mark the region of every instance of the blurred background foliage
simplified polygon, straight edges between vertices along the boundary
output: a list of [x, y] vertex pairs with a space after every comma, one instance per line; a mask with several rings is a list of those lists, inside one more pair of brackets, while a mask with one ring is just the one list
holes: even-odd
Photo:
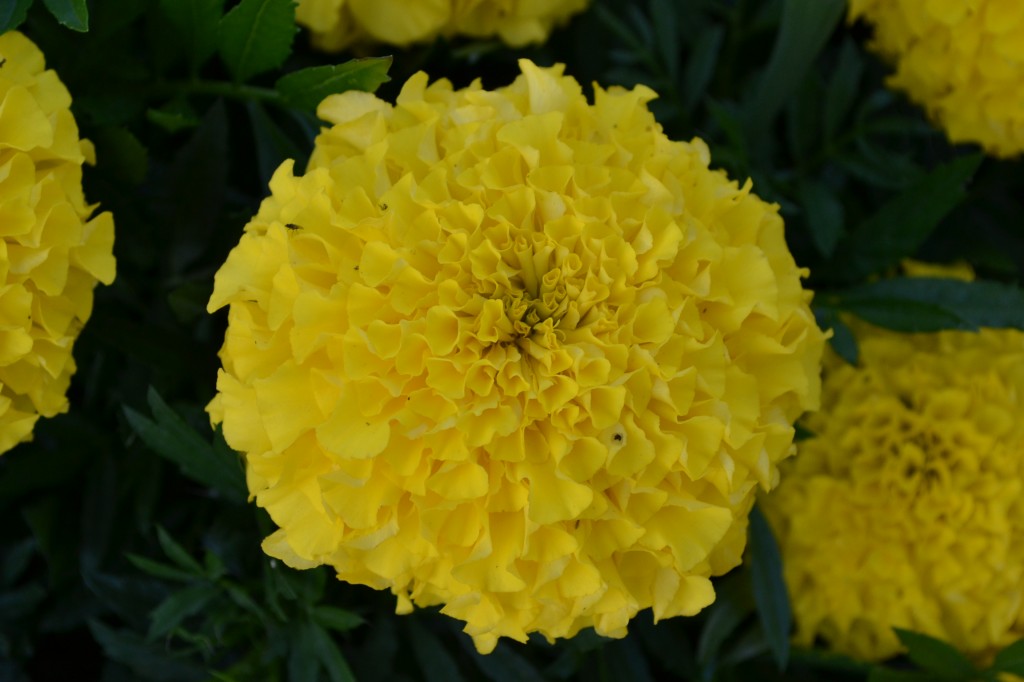
[[[885, 67], [862, 50], [869, 30], [844, 23], [844, 0], [599, 0], [542, 46], [514, 51], [496, 42], [443, 41], [394, 53], [382, 48], [333, 57], [311, 51], [288, 0], [8, 0], [0, 11], [0, 28], [17, 26], [38, 44], [71, 92], [82, 135], [95, 141], [100, 165], [86, 171], [86, 196], [116, 214], [118, 279], [97, 292], [95, 311], [74, 352], [79, 365], [68, 414], [39, 422], [35, 437], [0, 460], [0, 680], [331, 680], [688, 680], [714, 682], [757, 680], [995, 680], [999, 670], [1024, 673], [1024, 645], [1010, 647], [982, 672], [945, 644], [911, 633], [901, 633], [910, 655], [885, 666], [866, 665], [818, 650], [789, 649], [790, 616], [774, 541], [760, 517], [754, 516], [747, 566], [717, 580], [718, 601], [696, 617], [653, 624], [648, 611], [633, 623], [625, 640], [607, 640], [588, 632], [558, 644], [502, 642], [492, 656], [479, 656], [456, 622], [428, 609], [396, 617], [392, 595], [338, 582], [327, 568], [298, 572], [266, 557], [258, 546], [273, 526], [264, 512], [248, 504], [240, 460], [210, 428], [202, 408], [212, 396], [226, 316], [205, 314], [213, 276], [258, 205], [272, 171], [286, 157], [304, 163], [318, 129], [314, 106], [323, 95], [355, 86], [392, 99], [408, 76], [421, 69], [462, 86], [479, 77], [490, 88], [511, 82], [521, 55], [543, 64], [562, 62], [581, 83], [648, 85], [661, 95], [651, 106], [671, 138], [707, 140], [714, 163], [781, 206], [798, 263], [810, 269], [820, 323], [836, 328], [832, 344], [847, 358], [856, 359], [856, 344], [838, 317], [841, 310], [902, 331], [1024, 325], [1024, 298], [1017, 286], [1024, 271], [1024, 165], [984, 159], [971, 148], [952, 148], [916, 108], [884, 88]], [[985, 282], [876, 281], [911, 254], [934, 263], [968, 259]]]

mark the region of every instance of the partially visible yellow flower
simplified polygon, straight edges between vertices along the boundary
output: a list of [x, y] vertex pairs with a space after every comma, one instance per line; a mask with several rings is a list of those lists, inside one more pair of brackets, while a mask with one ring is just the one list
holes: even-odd
[[994, 156], [1011, 157], [1024, 151], [1024, 5], [1020, 0], [851, 0], [849, 15], [851, 19], [863, 18], [874, 27], [872, 48], [894, 64], [895, 72], [889, 79], [891, 87], [905, 91], [912, 100], [925, 107], [953, 142], [977, 142]]
[[98, 280], [108, 284], [114, 279], [113, 220], [108, 212], [91, 217], [95, 207], [86, 203], [81, 186], [82, 164], [93, 157], [92, 144], [79, 139], [77, 126], [70, 110], [71, 97], [54, 72], [45, 68], [43, 55], [33, 43], [16, 31], [0, 35], [0, 454], [30, 437], [38, 416], [50, 417], [67, 410], [66, 392], [76, 367], [71, 354], [73, 342], [92, 312], [93, 290]]
[[295, 176], [290, 161], [275, 172], [268, 197], [217, 275], [209, 310], [230, 306], [217, 396], [208, 408], [233, 448], [246, 453], [248, 488], [279, 526], [263, 549], [295, 567], [331, 564], [343, 580], [394, 591], [400, 609], [444, 603], [443, 613], [464, 620], [480, 651], [491, 651], [499, 637], [568, 637], [585, 627], [619, 638], [636, 611], [653, 606], [655, 619], [697, 612], [714, 600], [710, 579], [740, 562], [754, 490], [777, 484], [777, 462], [792, 452], [793, 420], [817, 404], [823, 335], [815, 325], [775, 207], [710, 168], [707, 146], [668, 140], [648, 109], [652, 90], [597, 89], [593, 106], [560, 67], [541, 68], [522, 60], [522, 76], [496, 92], [412, 76], [393, 105], [358, 91], [327, 98], [318, 113], [333, 125], [320, 134], [306, 175]]
[[585, 8], [590, 0], [300, 0], [295, 14], [299, 23], [309, 28], [315, 45], [329, 51], [341, 50], [356, 42], [379, 42], [400, 46], [432, 40], [440, 36], [464, 35], [481, 38], [496, 36], [512, 47], [543, 42], [554, 27]]
[[803, 423], [815, 435], [799, 443], [797, 457], [785, 464], [781, 486], [762, 501], [778, 536], [797, 627], [796, 642], [809, 646], [819, 637], [837, 651], [868, 660], [884, 659], [902, 651], [893, 626], [921, 632], [943, 639], [983, 661], [1000, 648], [1024, 637], [1024, 331], [987, 329], [977, 333], [953, 331], [930, 334], [900, 334], [863, 325], [856, 327], [860, 350], [859, 366], [854, 367], [828, 353], [820, 412], [808, 416]]

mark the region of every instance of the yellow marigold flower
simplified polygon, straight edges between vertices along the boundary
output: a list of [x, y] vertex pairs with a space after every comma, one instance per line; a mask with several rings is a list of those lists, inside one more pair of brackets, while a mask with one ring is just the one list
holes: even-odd
[[902, 651], [893, 626], [918, 631], [946, 640], [980, 659], [1024, 635], [1024, 332], [1013, 330], [902, 335], [864, 325], [857, 328], [860, 346], [860, 366], [848, 365], [829, 352], [826, 363], [821, 412], [806, 417], [805, 426], [816, 435], [799, 443], [797, 457], [785, 464], [781, 485], [762, 502], [778, 536], [797, 625], [796, 641], [809, 646], [819, 636], [838, 651], [863, 659], [883, 659]]
[[322, 49], [333, 51], [341, 50], [356, 42], [380, 42], [400, 46], [432, 40], [439, 36], [466, 35], [480, 38], [495, 36], [512, 46], [543, 42], [554, 27], [585, 8], [591, 0], [299, 0], [296, 15], [297, 21], [310, 29], [314, 44]]
[[822, 333], [816, 326], [776, 208], [709, 166], [707, 146], [667, 140], [647, 107], [652, 90], [597, 89], [591, 106], [575, 80], [523, 60], [519, 79], [496, 92], [412, 76], [393, 106], [367, 93], [351, 92], [325, 99], [317, 113], [333, 125], [320, 134], [306, 175], [295, 176], [290, 161], [276, 171], [268, 197], [217, 275], [209, 310], [230, 306], [217, 396], [208, 409], [232, 446], [246, 454], [249, 490], [280, 527], [263, 548], [294, 567], [332, 564], [341, 579], [395, 592], [401, 610], [444, 603], [443, 612], [463, 620], [481, 652], [491, 651], [499, 637], [569, 637], [585, 626], [618, 638], [638, 610], [653, 606], [656, 619], [698, 612], [715, 597], [709, 579], [739, 563], [754, 489], [777, 483], [777, 461], [791, 453], [794, 419], [818, 402]]
[[1024, 4], [1018, 0], [851, 0], [849, 15], [851, 19], [863, 18], [874, 26], [873, 49], [894, 64], [895, 72], [890, 78], [890, 85], [907, 93], [910, 98], [926, 108], [930, 116], [940, 124], [952, 142], [977, 142], [994, 156], [1007, 157], [1018, 155], [1024, 148], [1024, 102], [1020, 94], [1024, 86]]
[[114, 279], [113, 220], [108, 212], [91, 217], [95, 207], [85, 203], [81, 182], [83, 162], [92, 162], [93, 152], [88, 141], [79, 139], [77, 126], [70, 110], [71, 97], [53, 70], [45, 70], [43, 53], [18, 31], [0, 35], [0, 454], [30, 438], [38, 416], [50, 417], [67, 410], [66, 393], [76, 366], [71, 354], [73, 342], [92, 312], [93, 290], [98, 280], [108, 284]]

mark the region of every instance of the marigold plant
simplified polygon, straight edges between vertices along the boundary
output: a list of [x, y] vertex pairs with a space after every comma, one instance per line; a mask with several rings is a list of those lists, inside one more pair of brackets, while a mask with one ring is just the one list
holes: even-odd
[[804, 421], [814, 436], [800, 442], [798, 456], [785, 464], [781, 486], [765, 498], [765, 509], [777, 532], [797, 626], [796, 642], [809, 646], [819, 636], [836, 650], [865, 659], [883, 659], [902, 651], [893, 626], [936, 636], [981, 659], [1024, 635], [1024, 331], [983, 329], [980, 333], [954, 331], [909, 335], [859, 326], [860, 363], [853, 367], [830, 353], [827, 359], [821, 410]]
[[586, 8], [590, 0], [299, 0], [296, 12], [297, 21], [311, 31], [314, 44], [322, 49], [336, 51], [358, 42], [379, 42], [400, 46], [432, 40], [439, 36], [463, 35], [481, 38], [496, 36], [509, 45], [518, 46], [545, 41], [553, 27]]
[[967, 0], [952, 2], [925, 2], [921, 0], [851, 0], [849, 12], [850, 19], [862, 18], [873, 26], [872, 48], [894, 64], [895, 70], [889, 81], [892, 87], [905, 91], [911, 99], [925, 107], [929, 113], [945, 130], [952, 142], [978, 142], [991, 154], [1002, 157], [1018, 156], [1024, 148], [1024, 102], [1020, 93], [1024, 87], [1024, 4], [1016, 0]]
[[817, 404], [823, 335], [816, 326], [776, 208], [710, 168], [707, 146], [667, 140], [647, 107], [652, 90], [597, 89], [591, 106], [575, 80], [523, 60], [521, 76], [509, 87], [487, 92], [477, 82], [462, 91], [418, 73], [405, 84], [394, 106], [366, 93], [350, 92], [325, 99], [318, 114], [333, 125], [320, 134], [306, 174], [295, 176], [291, 161], [277, 169], [268, 197], [217, 275], [209, 310], [230, 307], [217, 396], [208, 409], [232, 446], [246, 454], [249, 490], [280, 527], [263, 547], [292, 566], [332, 565], [341, 579], [395, 592], [400, 609], [444, 603], [443, 612], [465, 621], [480, 651], [490, 651], [501, 635], [523, 641], [534, 630], [554, 639], [593, 625], [600, 634], [620, 638], [636, 611], [653, 606], [655, 619], [698, 612], [715, 598], [709, 578], [739, 564], [753, 491], [777, 484], [776, 462], [791, 453], [794, 419]]
[[29, 439], [39, 416], [50, 417], [67, 410], [66, 394], [75, 366], [71, 347], [92, 311], [93, 291], [98, 281], [108, 284], [114, 279], [113, 220], [108, 212], [93, 216], [95, 206], [87, 205], [82, 190], [82, 163], [93, 160], [93, 150], [88, 141], [79, 139], [78, 128], [70, 110], [71, 96], [53, 71], [45, 69], [43, 53], [18, 31], [0, 35], [0, 317], [0, 454]]

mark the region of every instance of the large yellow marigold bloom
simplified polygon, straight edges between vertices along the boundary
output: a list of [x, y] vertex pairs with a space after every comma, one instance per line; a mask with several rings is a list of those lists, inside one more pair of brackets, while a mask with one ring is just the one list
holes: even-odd
[[588, 626], [618, 638], [636, 611], [653, 606], [656, 619], [696, 612], [714, 600], [710, 579], [739, 563], [746, 519], [755, 488], [777, 483], [776, 462], [790, 453], [794, 418], [817, 403], [823, 334], [816, 328], [775, 208], [710, 168], [706, 145], [668, 141], [646, 106], [652, 90], [597, 89], [593, 106], [560, 67], [544, 69], [523, 60], [521, 77], [497, 92], [412, 76], [393, 105], [354, 91], [325, 99], [318, 114], [333, 125], [320, 134], [306, 175], [294, 176], [290, 161], [276, 172], [267, 198], [217, 276], [209, 310], [231, 306], [217, 396], [208, 409], [232, 446], [246, 454], [249, 490], [280, 527], [263, 548], [295, 567], [331, 564], [343, 580], [394, 591], [401, 609], [443, 603], [445, 613], [464, 620], [480, 651], [490, 651], [501, 635], [523, 640], [529, 632], [565, 638]]
[[53, 70], [45, 70], [43, 53], [18, 31], [0, 35], [0, 454], [29, 438], [39, 416], [50, 417], [67, 410], [66, 392], [75, 369], [71, 346], [91, 313], [96, 280], [109, 284], [114, 279], [113, 220], [108, 212], [91, 217], [95, 207], [86, 204], [82, 189], [82, 164], [93, 157], [91, 144], [79, 139], [77, 126], [70, 110], [71, 97]]
[[314, 44], [322, 49], [333, 51], [341, 50], [356, 42], [379, 42], [400, 46], [432, 40], [440, 36], [464, 35], [481, 38], [495, 36], [512, 46], [543, 42], [554, 27], [585, 8], [591, 0], [299, 0], [296, 15], [298, 22], [310, 29]]
[[816, 435], [799, 443], [798, 456], [784, 465], [782, 484], [763, 501], [778, 536], [797, 625], [796, 641], [808, 646], [819, 636], [840, 652], [866, 659], [884, 659], [902, 650], [892, 626], [937, 636], [980, 658], [1024, 636], [1024, 346], [1024, 332], [1008, 329], [907, 335], [859, 326], [860, 365], [853, 367], [828, 354], [820, 413], [809, 416], [804, 423]]
[[889, 79], [892, 87], [905, 91], [911, 99], [925, 107], [929, 113], [945, 130], [951, 142], [979, 142], [989, 153], [1002, 157], [1015, 156], [1024, 150], [1024, 3], [1019, 0], [851, 0], [849, 14], [851, 19], [862, 18], [874, 26], [873, 49], [893, 63], [896, 71]]

